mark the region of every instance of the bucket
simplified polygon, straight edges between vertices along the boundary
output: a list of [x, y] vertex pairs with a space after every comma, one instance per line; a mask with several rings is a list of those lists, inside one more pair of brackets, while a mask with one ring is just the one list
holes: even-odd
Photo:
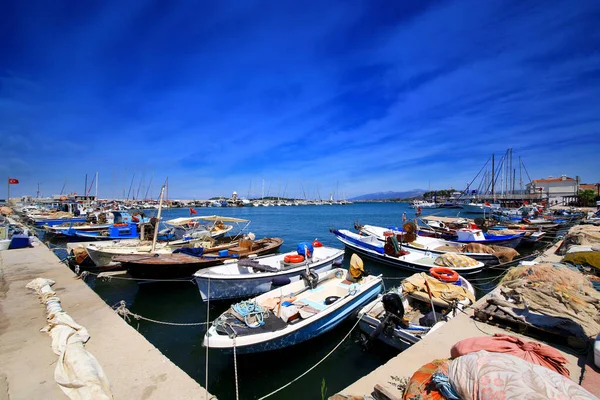
[[218, 254], [219, 254], [219, 257], [227, 257], [229, 254], [227, 249], [223, 250], [220, 250]]
[[[307, 243], [303, 242], [298, 244], [297, 249], [297, 253], [301, 255], [305, 256], [305, 258], [312, 257], [314, 251], [314, 247], [311, 243]], [[309, 255], [305, 254], [305, 248], [308, 249], [308, 250]]]

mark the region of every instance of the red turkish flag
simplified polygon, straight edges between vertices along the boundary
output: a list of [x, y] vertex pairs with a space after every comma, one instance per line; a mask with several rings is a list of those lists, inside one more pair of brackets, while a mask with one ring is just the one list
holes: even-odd
[[197, 214], [197, 211], [194, 209], [193, 208], [189, 208], [190, 214], [190, 215]]
[[18, 179], [12, 178], [8, 178], [8, 183], [11, 184], [17, 184], [19, 183]]

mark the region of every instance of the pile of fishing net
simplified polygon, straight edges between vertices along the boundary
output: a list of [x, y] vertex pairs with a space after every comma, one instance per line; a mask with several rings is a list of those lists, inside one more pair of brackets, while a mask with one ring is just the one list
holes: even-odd
[[571, 246], [580, 245], [600, 245], [600, 226], [590, 225], [578, 225], [571, 228], [568, 233], [565, 237], [559, 249], [563, 255]]
[[584, 341], [596, 336], [600, 331], [600, 292], [596, 291], [590, 281], [586, 276], [563, 265], [557, 264], [545, 263], [541, 264], [520, 266], [509, 270], [498, 286], [490, 295], [487, 301], [513, 317], [533, 326], [580, 339]]
[[429, 292], [433, 298], [438, 298], [452, 304], [453, 301], [460, 301], [468, 299], [474, 304], [475, 300], [475, 296], [462, 286], [458, 286], [452, 283], [448, 283], [442, 282], [424, 273], [416, 273], [402, 281], [402, 289], [404, 293], [411, 294], [422, 293], [424, 298], [428, 297]]

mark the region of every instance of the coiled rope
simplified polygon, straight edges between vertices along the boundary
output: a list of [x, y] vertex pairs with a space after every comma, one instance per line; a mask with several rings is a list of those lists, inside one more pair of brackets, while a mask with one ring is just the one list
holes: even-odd
[[[261, 306], [255, 301], [244, 301], [232, 305], [232, 310], [244, 317], [244, 321], [249, 328], [257, 328], [264, 325], [264, 321], [265, 309]], [[252, 317], [256, 317], [256, 322], [251, 324], [248, 319]]]

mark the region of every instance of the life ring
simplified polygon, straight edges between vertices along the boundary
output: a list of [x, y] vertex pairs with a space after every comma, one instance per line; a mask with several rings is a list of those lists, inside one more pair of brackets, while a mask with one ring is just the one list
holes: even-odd
[[429, 272], [432, 276], [437, 279], [441, 281], [448, 282], [456, 282], [459, 278], [459, 274], [455, 271], [449, 268], [439, 267], [432, 267]]
[[297, 254], [295, 255], [288, 255], [284, 257], [284, 262], [287, 263], [298, 263], [304, 261], [304, 256]]

